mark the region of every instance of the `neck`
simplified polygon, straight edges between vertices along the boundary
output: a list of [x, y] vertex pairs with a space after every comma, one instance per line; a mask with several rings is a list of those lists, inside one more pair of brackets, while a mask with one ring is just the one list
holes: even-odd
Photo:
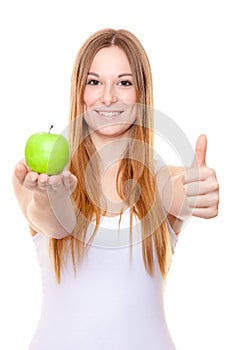
[[90, 135], [99, 156], [103, 163], [104, 169], [113, 163], [119, 162], [120, 160], [123, 156], [124, 152], [128, 145], [128, 141], [129, 141], [128, 135], [124, 135], [116, 137], [111, 136], [99, 135], [95, 133], [94, 133]]

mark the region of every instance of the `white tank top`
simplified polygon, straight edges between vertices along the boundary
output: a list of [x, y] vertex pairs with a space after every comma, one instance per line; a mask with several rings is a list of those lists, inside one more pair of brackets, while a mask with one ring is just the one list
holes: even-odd
[[[48, 251], [49, 239], [45, 234], [37, 233], [33, 238], [41, 270], [43, 291], [43, 298], [41, 314], [38, 327], [28, 350], [160, 350], [175, 350], [166, 324], [164, 304], [164, 283], [156, 259], [155, 259], [155, 272], [153, 278], [148, 274], [144, 266], [142, 254], [142, 245], [140, 241], [140, 224], [138, 220], [134, 219], [133, 232], [132, 258], [130, 262], [129, 233], [129, 212], [125, 211], [119, 226], [119, 217], [103, 217], [97, 234], [87, 254], [77, 268], [76, 276], [69, 256], [67, 268], [63, 270], [61, 284], [56, 282]], [[177, 239], [176, 234], [170, 229], [172, 249], [174, 250]]]

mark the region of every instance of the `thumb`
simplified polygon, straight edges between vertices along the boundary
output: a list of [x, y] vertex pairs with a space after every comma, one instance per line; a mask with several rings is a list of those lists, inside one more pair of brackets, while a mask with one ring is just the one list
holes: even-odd
[[203, 134], [199, 136], [196, 143], [195, 152], [195, 158], [193, 164], [193, 166], [202, 167], [206, 166], [206, 157], [207, 143], [207, 139], [206, 135]]

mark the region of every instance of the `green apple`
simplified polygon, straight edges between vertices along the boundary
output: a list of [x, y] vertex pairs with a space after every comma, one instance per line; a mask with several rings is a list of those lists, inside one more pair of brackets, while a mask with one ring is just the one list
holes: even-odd
[[39, 173], [44, 173], [49, 175], [53, 175], [61, 173], [67, 164], [69, 160], [69, 146], [68, 142], [65, 137], [59, 134], [54, 134], [50, 133], [52, 126], [48, 132], [42, 132], [36, 133], [30, 136], [26, 142], [25, 151], [25, 159], [28, 166], [32, 171]]

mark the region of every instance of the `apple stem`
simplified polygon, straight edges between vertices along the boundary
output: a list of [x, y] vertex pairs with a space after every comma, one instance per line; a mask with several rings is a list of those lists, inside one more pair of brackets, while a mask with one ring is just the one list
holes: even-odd
[[51, 131], [51, 130], [53, 127], [53, 125], [51, 125], [49, 131], [49, 135]]

